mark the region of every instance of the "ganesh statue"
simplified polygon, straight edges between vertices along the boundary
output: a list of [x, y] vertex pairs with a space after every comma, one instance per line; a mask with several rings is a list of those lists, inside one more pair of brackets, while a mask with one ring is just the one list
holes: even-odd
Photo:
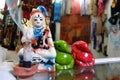
[[73, 43], [72, 46], [72, 53], [75, 63], [75, 65], [82, 66], [93, 66], [95, 62], [95, 59], [91, 51], [88, 46], [88, 44], [84, 41], [77, 41]]
[[[23, 53], [19, 55], [19, 66], [18, 64], [15, 68], [14, 66], [14, 72], [16, 75], [20, 75], [23, 76], [27, 74], [35, 74], [35, 72], [54, 72], [56, 70], [55, 67], [55, 63], [56, 51], [54, 47], [54, 44], [52, 39], [51, 32], [49, 28], [49, 26], [46, 20], [47, 20], [48, 14], [48, 13], [45, 7], [43, 6], [38, 6], [37, 8], [33, 8], [30, 15], [29, 26], [24, 26], [23, 35], [21, 41], [23, 45], [22, 52]], [[21, 75], [19, 71], [21, 71], [22, 74]], [[22, 73], [26, 72], [25, 73], [25, 74]]]
[[55, 65], [57, 70], [61, 70], [72, 69], [74, 66], [74, 60], [71, 53], [70, 49], [69, 48], [71, 47], [69, 47], [67, 42], [63, 40], [57, 40], [53, 42], [55, 43], [54, 44], [56, 51]]

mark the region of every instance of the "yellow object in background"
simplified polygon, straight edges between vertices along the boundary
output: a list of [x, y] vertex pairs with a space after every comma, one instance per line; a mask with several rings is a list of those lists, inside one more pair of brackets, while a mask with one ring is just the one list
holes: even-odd
[[25, 18], [23, 18], [23, 20], [21, 22], [24, 28], [25, 27], [29, 27], [30, 23], [30, 21]]
[[113, 0], [112, 3], [111, 7], [114, 8], [116, 7], [117, 1], [118, 0]]

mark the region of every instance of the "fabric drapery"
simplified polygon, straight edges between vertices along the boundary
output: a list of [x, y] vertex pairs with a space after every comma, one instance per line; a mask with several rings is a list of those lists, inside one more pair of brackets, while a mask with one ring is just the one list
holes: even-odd
[[[66, 14], [70, 14], [71, 12], [72, 4], [72, 0], [66, 0]], [[78, 1], [79, 1], [80, 0], [78, 0]]]
[[80, 2], [82, 1], [78, 0], [72, 0], [72, 5], [71, 14], [80, 14]]
[[67, 15], [66, 14], [66, 6], [67, 2], [66, 4], [67, 1], [66, 0], [62, 0], [61, 3], [61, 16]]
[[88, 6], [89, 0], [80, 0], [80, 14], [83, 15], [88, 15], [89, 9], [88, 11]]
[[61, 12], [61, 2], [57, 2], [57, 0], [55, 0], [54, 5], [54, 15], [53, 20], [56, 22], [60, 22]]

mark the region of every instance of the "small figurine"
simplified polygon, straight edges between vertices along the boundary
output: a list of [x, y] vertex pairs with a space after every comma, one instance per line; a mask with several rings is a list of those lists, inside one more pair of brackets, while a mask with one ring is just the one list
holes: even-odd
[[76, 65], [81, 66], [93, 66], [95, 62], [95, 58], [93, 57], [92, 53], [89, 48], [86, 42], [82, 41], [76, 41], [76, 42], [72, 44], [72, 54]]
[[[27, 68], [32, 68], [33, 63], [34, 65], [38, 65], [37, 70], [37, 72], [54, 72], [55, 70], [55, 62], [56, 52], [54, 46], [54, 45], [51, 34], [48, 23], [46, 23], [46, 17], [48, 16], [46, 8], [43, 6], [38, 6], [38, 8], [37, 9], [33, 9], [30, 15], [30, 17], [29, 26], [24, 27], [22, 39], [23, 47], [22, 56], [20, 56], [20, 62], [22, 65], [22, 67]], [[33, 71], [28, 71], [31, 72]]]
[[33, 9], [31, 13], [31, 19], [30, 17], [32, 24], [31, 22], [33, 29], [33, 33], [32, 46], [34, 49], [42, 48], [45, 49], [49, 49], [49, 47], [45, 41], [48, 36], [49, 31], [47, 27], [45, 22], [45, 18], [42, 11], [41, 13], [39, 9]]
[[68, 46], [67, 42], [63, 40], [57, 40], [53, 42], [55, 43], [54, 44], [56, 51], [57, 55], [55, 59], [55, 63], [56, 61], [55, 65], [57, 70], [64, 69], [69, 69], [73, 68], [74, 64], [74, 60]]

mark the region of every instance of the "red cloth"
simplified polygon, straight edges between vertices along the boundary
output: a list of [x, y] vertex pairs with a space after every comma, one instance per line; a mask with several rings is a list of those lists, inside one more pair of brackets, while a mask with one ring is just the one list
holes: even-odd
[[104, 12], [104, 5], [103, 0], [98, 0], [98, 16], [102, 15]]
[[[71, 14], [80, 14], [80, 1], [78, 0], [72, 0], [72, 7]], [[68, 1], [69, 0], [67, 0], [67, 1]]]

